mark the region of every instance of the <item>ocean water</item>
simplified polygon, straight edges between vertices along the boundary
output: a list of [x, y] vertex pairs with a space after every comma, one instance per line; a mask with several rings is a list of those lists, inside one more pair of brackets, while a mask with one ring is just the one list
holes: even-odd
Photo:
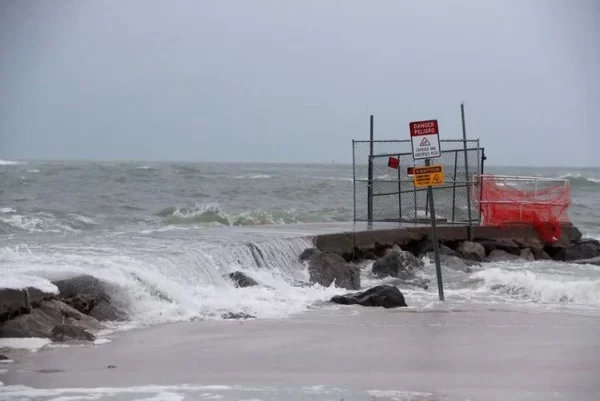
[[[300, 252], [311, 245], [310, 239], [300, 231], [293, 235], [300, 223], [351, 222], [353, 217], [352, 167], [348, 165], [219, 164], [170, 163], [69, 162], [1, 161], [0, 166], [0, 261], [1, 287], [33, 286], [48, 291], [56, 290], [49, 280], [80, 274], [90, 274], [115, 285], [113, 298], [132, 318], [123, 328], [199, 319], [220, 319], [225, 312], [244, 312], [260, 318], [284, 318], [315, 308], [332, 308], [326, 302], [332, 295], [346, 292], [340, 289], [301, 285], [308, 280], [307, 267], [297, 261]], [[533, 310], [598, 314], [600, 310], [600, 267], [549, 262], [512, 262], [489, 264], [468, 274], [444, 269], [446, 304], [438, 303], [434, 266], [427, 260], [422, 276], [431, 280], [429, 290], [402, 288], [411, 308], [522, 308]], [[492, 168], [485, 172], [569, 178], [571, 184], [573, 204], [569, 211], [570, 219], [589, 237], [600, 237], [600, 169], [548, 168]], [[265, 285], [238, 290], [224, 275], [241, 270]], [[371, 277], [369, 265], [363, 273], [363, 286], [382, 282]]]

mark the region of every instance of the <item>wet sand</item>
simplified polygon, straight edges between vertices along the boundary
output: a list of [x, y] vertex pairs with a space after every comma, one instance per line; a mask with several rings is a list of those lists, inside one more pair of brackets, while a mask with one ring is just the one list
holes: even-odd
[[[600, 317], [552, 313], [527, 313], [511, 311], [416, 311], [404, 308], [392, 310], [348, 307], [314, 310], [286, 320], [204, 321], [165, 325], [115, 334], [112, 343], [92, 347], [48, 348], [21, 358], [0, 379], [7, 387], [0, 391], [0, 399], [21, 399], [18, 392], [1, 394], [11, 389], [10, 385], [22, 385], [39, 389], [157, 386], [169, 386], [171, 393], [181, 394], [172, 387], [183, 384], [237, 386], [238, 392], [224, 391], [221, 399], [336, 399], [535, 400], [600, 400]], [[253, 388], [252, 397], [244, 395], [244, 388]], [[109, 399], [135, 399], [128, 395]], [[298, 394], [291, 390], [309, 387]], [[47, 399], [38, 394], [31, 399]], [[187, 399], [205, 399], [191, 395]]]

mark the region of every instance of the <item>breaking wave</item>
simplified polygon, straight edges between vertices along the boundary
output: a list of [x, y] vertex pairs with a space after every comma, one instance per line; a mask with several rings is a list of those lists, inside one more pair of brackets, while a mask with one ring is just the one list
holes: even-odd
[[23, 161], [9, 161], [0, 159], [0, 166], [17, 165], [23, 165], [28, 164], [27, 162]]
[[589, 177], [579, 173], [572, 174], [570, 173], [557, 177], [563, 179], [568, 179], [571, 185], [576, 187], [578, 186], [582, 187], [589, 186], [595, 186], [600, 184], [600, 177]]
[[334, 221], [341, 220], [341, 216], [345, 217], [345, 210], [333, 209], [325, 209], [318, 211], [301, 213], [294, 209], [264, 211], [260, 210], [245, 211], [237, 213], [228, 213], [223, 210], [218, 203], [209, 203], [205, 204], [195, 204], [191, 206], [179, 207], [168, 207], [155, 214], [162, 218], [164, 224], [198, 224], [230, 226], [267, 225], [268, 224], [285, 224], [320, 221]]
[[51, 213], [46, 212], [42, 212], [25, 215], [18, 214], [16, 210], [11, 208], [2, 208], [0, 216], [0, 233], [5, 232], [9, 232], [50, 233], [79, 232], [97, 226], [97, 223], [91, 218], [81, 215], [75, 214], [69, 214], [59, 217]]
[[600, 276], [594, 280], [587, 277], [579, 277], [574, 275], [564, 274], [564, 270], [554, 270], [546, 263], [545, 272], [524, 267], [523, 269], [488, 268], [475, 273], [472, 278], [483, 280], [483, 290], [506, 295], [517, 300], [549, 304], [563, 304], [593, 306], [600, 306]]
[[[333, 287], [326, 288], [308, 283], [309, 276], [306, 266], [299, 261], [298, 255], [313, 244], [309, 239], [298, 238], [215, 248], [199, 242], [194, 248], [187, 243], [168, 243], [169, 253], [162, 250], [153, 250], [158, 244], [149, 245], [147, 240], [140, 242], [125, 255], [117, 249], [106, 247], [96, 251], [77, 247], [63, 248], [0, 248], [0, 261], [6, 265], [3, 278], [14, 287], [35, 287], [45, 290], [55, 290], [50, 280], [84, 274], [92, 275], [109, 284], [115, 304], [127, 311], [133, 323], [143, 325], [194, 319], [221, 319], [225, 313], [244, 313], [255, 317], [278, 318], [301, 312], [346, 290]], [[261, 285], [255, 287], [237, 288], [227, 275], [235, 271], [240, 271], [257, 281]]]

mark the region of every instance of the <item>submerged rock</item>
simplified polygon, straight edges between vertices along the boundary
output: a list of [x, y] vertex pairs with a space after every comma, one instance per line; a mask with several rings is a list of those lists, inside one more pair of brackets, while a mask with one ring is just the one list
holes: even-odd
[[252, 319], [257, 317], [255, 316], [241, 312], [238, 313], [228, 312], [223, 314], [220, 316], [224, 319], [237, 319], [235, 320], [244, 319]]
[[234, 282], [235, 287], [242, 288], [260, 285], [257, 281], [243, 273], [238, 271], [231, 273], [227, 276]]
[[473, 261], [479, 262], [483, 262], [486, 256], [486, 252], [484, 246], [480, 244], [469, 241], [464, 241], [457, 246], [457, 250], [462, 258]]
[[402, 251], [400, 252], [392, 252], [380, 259], [374, 262], [372, 268], [372, 273], [381, 278], [389, 276], [392, 277], [397, 277], [406, 280], [415, 278], [415, 271], [424, 267], [424, 265], [422, 261], [418, 259], [411, 253], [407, 251]]
[[72, 325], [66, 324], [59, 324], [53, 328], [50, 335], [50, 339], [54, 342], [61, 342], [73, 340], [95, 341], [95, 336], [81, 328]]
[[309, 265], [308, 269], [311, 282], [317, 283], [325, 287], [329, 287], [334, 282], [336, 287], [350, 289], [360, 289], [360, 270], [357, 266], [347, 262], [342, 256], [330, 251], [324, 251], [316, 250], [310, 252], [310, 256], [307, 260]]
[[373, 287], [365, 291], [343, 295], [334, 296], [330, 301], [334, 303], [346, 305], [352, 305], [357, 304], [362, 306], [373, 307], [393, 308], [400, 307], [407, 307], [404, 296], [397, 287], [390, 285], [378, 285], [380, 286]]

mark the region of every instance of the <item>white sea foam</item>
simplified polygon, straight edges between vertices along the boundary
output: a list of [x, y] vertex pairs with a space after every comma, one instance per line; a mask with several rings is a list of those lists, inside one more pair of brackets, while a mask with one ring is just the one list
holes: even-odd
[[509, 295], [514, 298], [542, 303], [565, 304], [600, 306], [600, 278], [594, 279], [589, 277], [585, 278], [566, 274], [557, 274], [557, 270], [542, 272], [523, 268], [519, 269], [499, 268], [487, 268], [474, 274], [474, 278], [482, 279], [484, 284], [481, 290], [493, 291]]
[[0, 348], [25, 349], [30, 351], [35, 352], [51, 343], [50, 339], [44, 338], [40, 338], [33, 337], [29, 338], [0, 338]]
[[16, 213], [16, 210], [12, 208], [6, 207], [4, 208], [0, 208], [0, 213]]
[[248, 179], [252, 180], [267, 179], [273, 178], [273, 176], [272, 175], [264, 174], [257, 174], [253, 175], [242, 175], [236, 176], [233, 178], [238, 179]]
[[1, 160], [0, 158], [0, 166], [20, 165], [27, 164], [28, 164], [27, 162], [23, 161], [15, 161]]

